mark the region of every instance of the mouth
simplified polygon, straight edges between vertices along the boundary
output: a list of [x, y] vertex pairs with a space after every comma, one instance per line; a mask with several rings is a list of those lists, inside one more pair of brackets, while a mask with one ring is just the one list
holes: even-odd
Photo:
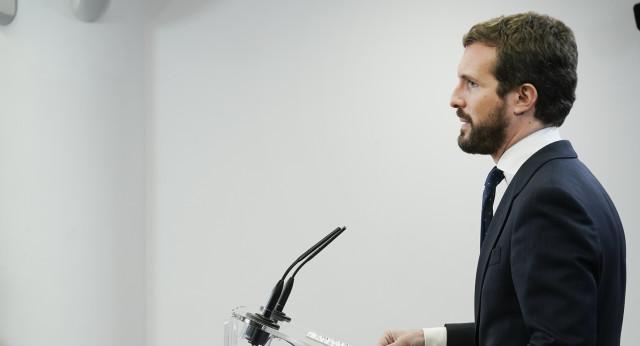
[[465, 121], [461, 121], [462, 123], [462, 124], [460, 128], [461, 133], [465, 133], [466, 131], [470, 131], [471, 126], [470, 123], [469, 123]]
[[472, 122], [470, 115], [464, 113], [459, 107], [456, 111], [456, 115], [459, 117], [461, 122], [469, 123], [473, 123]]
[[459, 118], [460, 122], [462, 123], [461, 127], [461, 131], [463, 131], [471, 127], [472, 125], [472, 121], [470, 116], [462, 111], [461, 109], [457, 109], [456, 114]]

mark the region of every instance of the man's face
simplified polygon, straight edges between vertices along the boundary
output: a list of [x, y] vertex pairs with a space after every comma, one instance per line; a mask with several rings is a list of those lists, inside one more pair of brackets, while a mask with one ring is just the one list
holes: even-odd
[[482, 154], [494, 154], [505, 144], [509, 123], [509, 119], [506, 115], [508, 105], [497, 94], [498, 81], [492, 73], [491, 69], [496, 58], [496, 49], [479, 43], [473, 43], [466, 48], [458, 68], [459, 83], [454, 90], [451, 97], [451, 106], [457, 109], [456, 113], [462, 123], [458, 143], [461, 149], [467, 153]]

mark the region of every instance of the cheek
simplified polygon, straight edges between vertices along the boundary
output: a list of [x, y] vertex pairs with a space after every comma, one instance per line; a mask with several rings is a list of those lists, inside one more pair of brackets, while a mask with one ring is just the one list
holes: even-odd
[[501, 104], [500, 99], [495, 95], [491, 95], [483, 94], [477, 98], [477, 99], [470, 103], [470, 109], [474, 110], [475, 114], [484, 114]]

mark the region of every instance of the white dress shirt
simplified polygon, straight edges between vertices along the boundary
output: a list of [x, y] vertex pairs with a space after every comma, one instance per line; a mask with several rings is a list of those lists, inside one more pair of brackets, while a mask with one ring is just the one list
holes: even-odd
[[[502, 198], [507, 186], [516, 174], [520, 167], [535, 153], [547, 145], [557, 141], [561, 140], [558, 127], [548, 127], [535, 132], [519, 141], [511, 147], [502, 155], [497, 164], [497, 167], [504, 172], [506, 184], [499, 184], [496, 190], [496, 196], [494, 206], [494, 210], [499, 205], [498, 201]], [[437, 327], [435, 328], [424, 328], [425, 346], [447, 346], [447, 332], [445, 327]]]

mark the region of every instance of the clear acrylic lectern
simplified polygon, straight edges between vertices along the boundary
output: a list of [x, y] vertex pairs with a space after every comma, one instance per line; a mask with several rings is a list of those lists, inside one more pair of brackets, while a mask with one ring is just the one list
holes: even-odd
[[300, 346], [353, 346], [345, 342], [311, 328], [300, 325], [293, 322], [281, 321], [275, 326], [257, 321], [255, 311], [260, 311], [262, 308], [241, 306], [233, 310], [230, 317], [225, 321], [224, 346], [245, 346], [252, 345], [251, 338], [256, 332], [262, 335], [258, 338], [252, 338], [260, 340], [257, 344], [265, 346], [283, 346], [287, 345]]

